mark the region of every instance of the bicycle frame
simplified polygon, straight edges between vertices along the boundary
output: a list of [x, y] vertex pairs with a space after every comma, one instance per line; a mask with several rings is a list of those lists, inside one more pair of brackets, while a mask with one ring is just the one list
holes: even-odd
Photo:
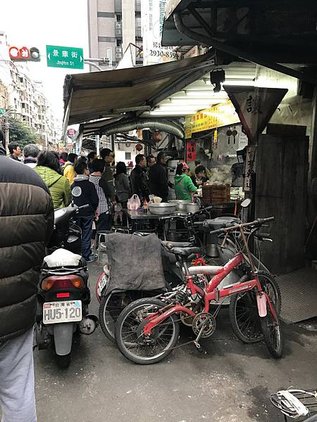
[[[189, 273], [186, 263], [184, 263], [184, 268], [186, 272], [186, 284], [192, 295], [199, 294], [204, 298], [204, 312], [208, 313], [210, 308], [210, 303], [214, 300], [218, 301], [223, 298], [239, 293], [248, 291], [255, 289], [256, 293], [259, 316], [264, 318], [267, 314], [267, 303], [270, 308], [273, 318], [277, 317], [274, 307], [272, 307], [270, 298], [263, 290], [255, 269], [252, 258], [245, 235], [241, 226], [237, 226], [239, 229], [246, 249], [246, 256], [241, 251], [240, 251], [219, 270], [210, 280], [205, 291], [194, 283], [193, 277]], [[174, 305], [168, 305], [159, 311], [145, 318], [149, 321], [144, 327], [142, 332], [146, 335], [150, 335], [154, 328], [168, 317], [176, 313], [184, 313], [191, 317], [195, 317], [196, 313], [184, 305], [178, 304]], [[217, 288], [224, 278], [243, 262], [247, 261], [246, 257], [247, 256], [254, 278], [250, 280], [236, 283], [225, 287], [219, 290]], [[204, 272], [204, 265], [199, 268]]]

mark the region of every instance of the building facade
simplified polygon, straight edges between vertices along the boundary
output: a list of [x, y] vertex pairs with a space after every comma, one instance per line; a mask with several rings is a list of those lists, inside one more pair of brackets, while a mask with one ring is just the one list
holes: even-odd
[[89, 42], [89, 50], [90, 58], [94, 59], [99, 58], [99, 66], [104, 70], [111, 68], [116, 68], [122, 58], [125, 51], [131, 46], [131, 53], [135, 64], [142, 64], [142, 56], [140, 53], [142, 49], [141, 9], [141, 0], [88, 0], [88, 20]]
[[58, 139], [57, 124], [47, 99], [43, 93], [43, 87], [41, 82], [37, 82], [33, 80], [27, 67], [24, 62], [13, 62], [10, 58], [8, 53], [9, 45], [7, 40], [6, 33], [0, 33], [0, 107], [6, 111], [6, 116], [22, 121], [37, 133], [40, 142], [45, 148], [50, 144], [55, 143]]

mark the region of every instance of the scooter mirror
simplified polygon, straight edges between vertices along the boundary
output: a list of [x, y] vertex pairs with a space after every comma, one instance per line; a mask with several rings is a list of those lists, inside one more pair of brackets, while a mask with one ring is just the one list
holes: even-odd
[[248, 198], [242, 201], [241, 206], [242, 208], [246, 208], [250, 205], [251, 201], [251, 200], [252, 199]]

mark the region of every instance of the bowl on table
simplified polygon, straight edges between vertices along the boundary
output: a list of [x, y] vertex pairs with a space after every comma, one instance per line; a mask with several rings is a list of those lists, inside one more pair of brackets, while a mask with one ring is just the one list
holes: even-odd
[[198, 211], [199, 211], [200, 207], [199, 208], [199, 204], [195, 203], [188, 203], [190, 204], [186, 204], [186, 211], [189, 213], [194, 213]]
[[158, 215], [168, 215], [174, 213], [176, 210], [176, 204], [172, 203], [164, 202], [160, 202], [162, 203], [150, 203], [148, 206], [149, 211], [153, 214]]
[[168, 202], [176, 205], [176, 210], [181, 211], [187, 212], [186, 206], [192, 202], [189, 200], [180, 200], [174, 199], [176, 200], [171, 200]]

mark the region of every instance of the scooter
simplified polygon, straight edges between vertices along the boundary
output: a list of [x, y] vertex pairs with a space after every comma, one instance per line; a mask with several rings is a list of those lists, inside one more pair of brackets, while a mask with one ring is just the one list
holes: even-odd
[[72, 223], [71, 218], [82, 208], [72, 205], [55, 211], [54, 220], [55, 225], [53, 238], [49, 245], [50, 254], [45, 257], [42, 267], [39, 285], [36, 330], [37, 345], [39, 349], [47, 349], [50, 345], [54, 345], [56, 360], [59, 367], [66, 368], [70, 365], [74, 334], [92, 334], [97, 327], [98, 319], [95, 315], [89, 315], [88, 306], [90, 302], [90, 291], [88, 281], [88, 272], [86, 262], [81, 256], [81, 229]]

